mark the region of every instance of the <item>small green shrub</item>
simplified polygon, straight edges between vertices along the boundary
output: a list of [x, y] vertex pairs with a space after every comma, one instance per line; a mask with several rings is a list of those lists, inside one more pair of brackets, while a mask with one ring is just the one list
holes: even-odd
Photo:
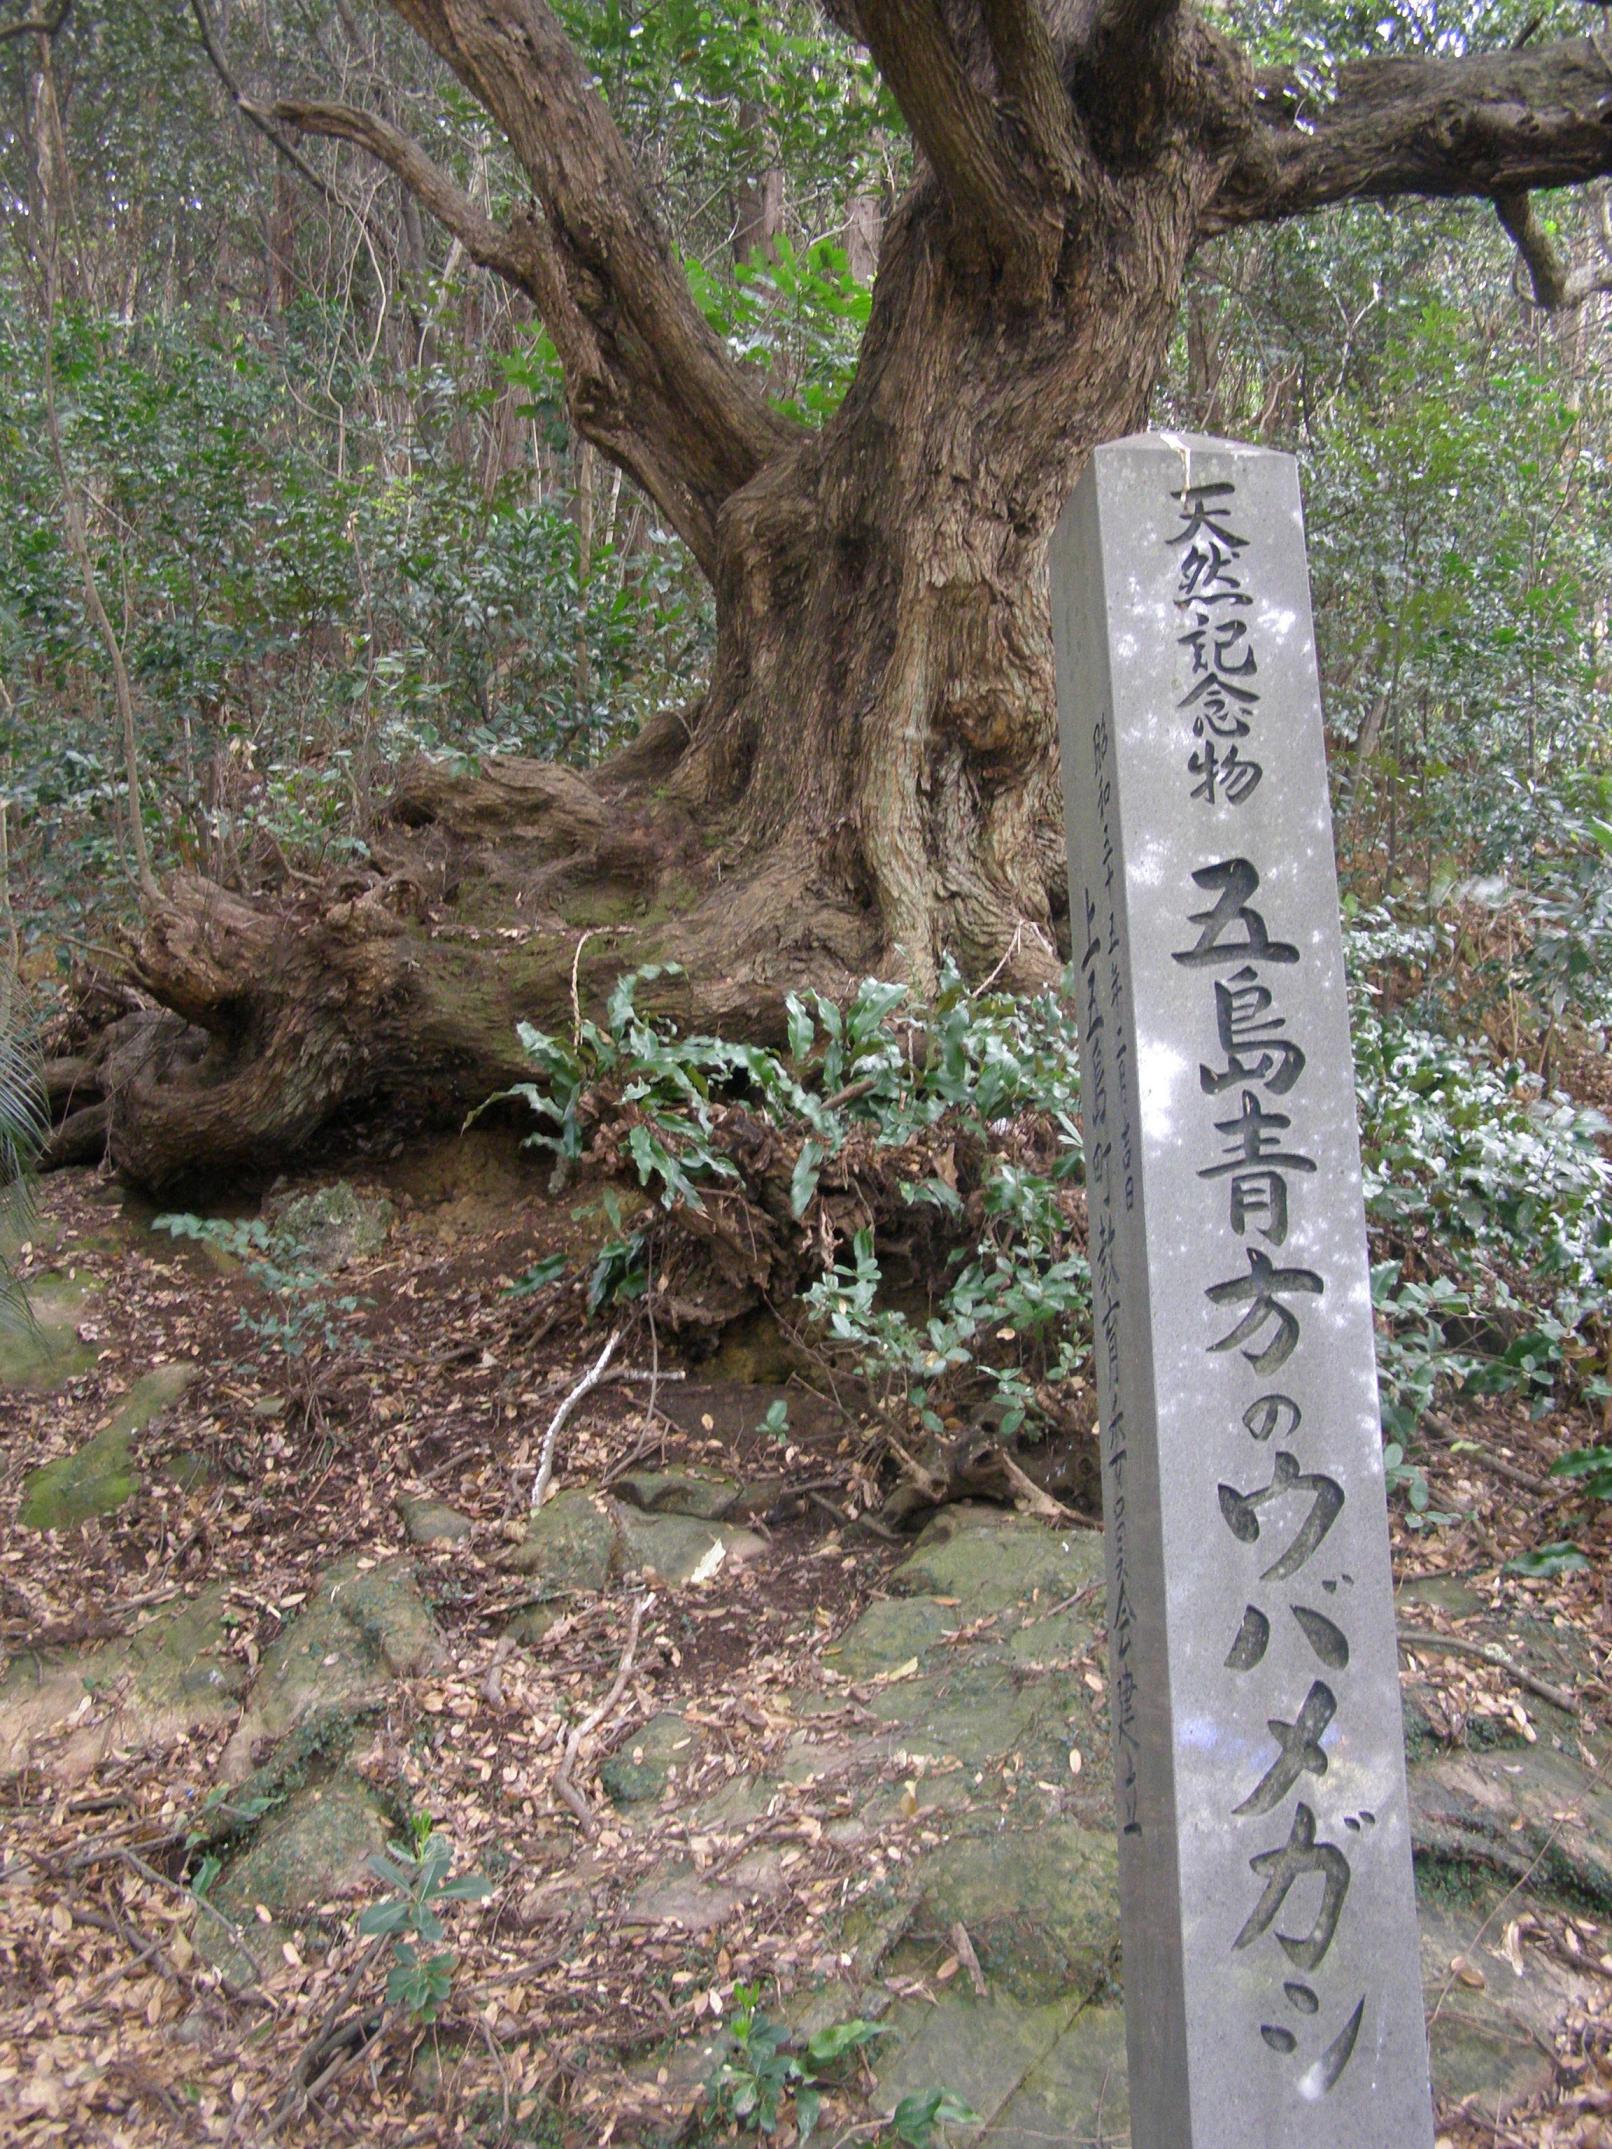
[[306, 1423], [319, 1416], [324, 1376], [331, 1360], [364, 1346], [347, 1323], [366, 1301], [352, 1293], [332, 1294], [330, 1274], [311, 1260], [301, 1242], [260, 1219], [239, 1220], [205, 1219], [187, 1212], [162, 1215], [153, 1220], [152, 1228], [210, 1245], [242, 1264], [250, 1278], [270, 1299], [268, 1310], [241, 1309], [236, 1326], [252, 1337], [284, 1380]]
[[[601, 1249], [589, 1282], [590, 1311], [632, 1299], [650, 1287], [657, 1223], [703, 1217], [713, 1200], [750, 1197], [747, 1132], [760, 1119], [787, 1145], [781, 1204], [797, 1229], [803, 1313], [884, 1406], [937, 1433], [950, 1415], [988, 1424], [1003, 1435], [1043, 1433], [1090, 1354], [1090, 1273], [1080, 1241], [1082, 1163], [1074, 1014], [1053, 994], [1028, 1000], [969, 989], [949, 970], [932, 1002], [917, 1006], [901, 986], [868, 980], [844, 1008], [821, 995], [790, 999], [784, 1052], [678, 1033], [637, 1009], [639, 987], [669, 973], [659, 965], [622, 978], [600, 1024], [582, 1017], [568, 1038], [521, 1025], [520, 1037], [541, 1078], [507, 1091], [546, 1123], [528, 1142], [554, 1154], [556, 1190], [585, 1161], [630, 1173], [654, 1206]], [[756, 1196], [775, 1224], [778, 1204]]]
[[[694, 1222], [722, 1209], [729, 1241], [786, 1217], [796, 1228], [797, 1303], [825, 1346], [864, 1381], [885, 1419], [936, 1436], [961, 1423], [1033, 1439], [1062, 1424], [1091, 1350], [1090, 1279], [1083, 1239], [1076, 1019], [1067, 1001], [970, 990], [949, 970], [929, 1003], [870, 979], [844, 1007], [816, 994], [791, 1000], [782, 1051], [678, 1034], [669, 1021], [639, 1012], [638, 990], [668, 972], [657, 967], [622, 978], [600, 1023], [581, 1018], [570, 1037], [521, 1028], [538, 1078], [511, 1091], [545, 1123], [530, 1141], [554, 1153], [558, 1182], [585, 1164], [633, 1180], [650, 1204], [631, 1217], [621, 1207], [588, 1282], [592, 1312], [642, 1296]], [[1404, 926], [1381, 910], [1356, 917], [1347, 936], [1356, 997], [1354, 1033], [1384, 1428], [1392, 1477], [1418, 1524], [1440, 1521], [1412, 1451], [1418, 1427], [1443, 1392], [1520, 1395], [1532, 1408], [1608, 1396], [1605, 1304], [1612, 1289], [1612, 1164], [1599, 1146], [1605, 1123], [1479, 1047], [1441, 1035], [1420, 1003], [1391, 1006], [1376, 980], [1429, 966], [1442, 945], [1438, 926]], [[758, 1149], [773, 1159], [765, 1188], [756, 1179]]]
[[1551, 1475], [1578, 1481], [1585, 1494], [1594, 1499], [1612, 1500], [1612, 1446], [1596, 1445], [1570, 1451], [1559, 1458], [1551, 1467]]
[[452, 1860], [452, 1845], [423, 1818], [414, 1824], [411, 1845], [391, 1844], [389, 1854], [373, 1854], [369, 1867], [392, 1891], [389, 1899], [370, 1906], [360, 1916], [358, 1930], [363, 1936], [392, 1943], [386, 1994], [388, 2004], [402, 2009], [418, 2024], [434, 2022], [450, 1995], [456, 1959], [448, 1950], [426, 1953], [446, 1937], [438, 1907], [453, 1902], [486, 1899], [492, 1886], [480, 1873], [448, 1878]]
[[1599, 1144], [1607, 1129], [1602, 1116], [1551, 1093], [1517, 1063], [1496, 1063], [1473, 1041], [1446, 1037], [1410, 1008], [1389, 1009], [1369, 976], [1386, 965], [1424, 962], [1437, 938], [1433, 928], [1398, 929], [1378, 912], [1349, 935], [1358, 995], [1353, 1022], [1367, 1214], [1380, 1257], [1372, 1267], [1386, 1431], [1406, 1444], [1443, 1384], [1481, 1393], [1518, 1395], [1538, 1410], [1565, 1396], [1583, 1401], [1605, 1400], [1605, 1307], [1612, 1284], [1612, 1166]]
[[941, 2137], [936, 2130], [951, 2125], [981, 2125], [982, 2116], [948, 2090], [932, 2089], [926, 2092], [909, 2094], [900, 2101], [891, 2116], [889, 2126], [893, 2138], [911, 2149], [935, 2149]]
[[827, 2026], [810, 2036], [800, 2057], [790, 2052], [791, 2034], [759, 2009], [759, 1987], [739, 1983], [734, 1989], [735, 2006], [729, 2025], [736, 2049], [721, 2063], [710, 2089], [717, 2111], [740, 2126], [765, 2135], [776, 2132], [786, 2098], [790, 2101], [797, 2138], [804, 2143], [814, 2131], [821, 2111], [821, 2081], [837, 2064], [884, 2033], [877, 2025], [857, 2018]]

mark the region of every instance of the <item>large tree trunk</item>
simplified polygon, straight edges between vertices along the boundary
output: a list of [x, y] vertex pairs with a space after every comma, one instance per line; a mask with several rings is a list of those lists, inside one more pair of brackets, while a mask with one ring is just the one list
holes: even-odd
[[904, 285], [842, 411], [737, 491], [719, 519], [718, 642], [709, 694], [593, 775], [509, 761], [468, 782], [422, 768], [402, 785], [370, 877], [254, 902], [191, 878], [172, 884], [151, 914], [132, 961], [137, 983], [176, 1020], [109, 1052], [107, 1142], [121, 1173], [155, 1187], [205, 1168], [273, 1167], [347, 1104], [379, 1097], [450, 1119], [522, 1074], [516, 1022], [569, 1023], [573, 998], [594, 1007], [621, 971], [645, 963], [682, 965], [683, 978], [654, 988], [681, 1022], [747, 1036], [779, 1033], [785, 993], [808, 983], [839, 991], [870, 971], [930, 983], [943, 960], [1023, 986], [1054, 978], [1063, 862], [1043, 559], [1052, 521], [1093, 443], [1136, 426], [1162, 357], [1192, 219], [1190, 190], [1151, 188], [1091, 242], [1041, 309], [1000, 305], [946, 249], [941, 218], [919, 198], [888, 233], [881, 281]]
[[1347, 199], [1476, 192], [1496, 198], [1541, 290], [1577, 290], [1528, 210], [1528, 188], [1596, 177], [1611, 158], [1605, 60], [1589, 40], [1506, 54], [1359, 63], [1324, 105], [1280, 77], [1259, 84], [1235, 47], [1175, 0], [825, 0], [826, 11], [868, 42], [917, 139], [920, 177], [886, 227], [870, 325], [845, 405], [817, 435], [784, 420], [699, 315], [618, 133], [547, 0], [392, 0], [506, 132], [532, 196], [500, 225], [387, 119], [324, 103], [242, 107], [257, 122], [355, 142], [388, 165], [470, 252], [530, 297], [558, 348], [576, 429], [654, 497], [716, 587], [719, 637], [709, 692], [684, 721], [664, 721], [593, 778], [509, 763], [461, 791], [436, 771], [406, 785], [370, 876], [338, 890], [253, 903], [191, 880], [166, 891], [133, 955], [134, 978], [169, 1015], [143, 1014], [101, 1052], [105, 1137], [120, 1169], [155, 1185], [198, 1167], [274, 1163], [346, 1104], [380, 1095], [455, 1114], [518, 1072], [516, 1021], [561, 1022], [629, 966], [682, 964], [686, 976], [658, 982], [685, 1023], [765, 1035], [793, 986], [839, 988], [870, 969], [930, 983], [944, 960], [1021, 985], [1054, 976], [1062, 852], [1043, 566], [1052, 524], [1093, 445], [1139, 425], [1165, 350], [1187, 256], [1206, 236]]
[[1040, 308], [1018, 306], [952, 257], [934, 198], [920, 194], [893, 221], [880, 268], [881, 307], [848, 399], [831, 426], [770, 463], [720, 515], [719, 638], [711, 689], [688, 749], [670, 776], [671, 793], [718, 828], [734, 860], [792, 855], [803, 886], [867, 913], [874, 967], [927, 984], [948, 954], [973, 976], [998, 968], [1014, 983], [1044, 982], [1057, 972], [1054, 924], [1065, 881], [1044, 566], [1049, 532], [1093, 445], [1139, 426], [1161, 365], [1192, 228], [1191, 167], [1115, 200], [1113, 220], [1067, 248], [1056, 288]]

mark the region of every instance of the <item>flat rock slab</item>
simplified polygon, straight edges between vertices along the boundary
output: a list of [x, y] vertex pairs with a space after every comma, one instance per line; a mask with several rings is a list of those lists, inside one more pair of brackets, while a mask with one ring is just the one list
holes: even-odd
[[133, 1456], [133, 1441], [183, 1394], [196, 1369], [189, 1364], [164, 1364], [141, 1376], [103, 1428], [86, 1445], [27, 1474], [17, 1518], [24, 1527], [51, 1531], [71, 1528], [95, 1517], [116, 1511], [134, 1496], [140, 1484]]
[[1104, 1576], [1102, 1536], [1091, 1530], [1054, 1531], [1032, 1518], [975, 1503], [961, 1503], [943, 1510], [920, 1536], [914, 1553], [891, 1577], [891, 1587], [904, 1593], [956, 1598], [965, 1607], [968, 1620], [1018, 1605], [1027, 1609], [1091, 1590], [1094, 1601]]
[[950, 1992], [937, 2004], [911, 1999], [899, 2001], [883, 2021], [892, 2034], [875, 2048], [872, 2057], [878, 2075], [877, 2106], [888, 2111], [903, 2098], [945, 2088], [980, 2114], [986, 2125], [960, 2136], [969, 2143], [988, 2142], [994, 2148], [1045, 2149], [1049, 2140], [1085, 2143], [1092, 2138], [1090, 2107], [1078, 2112], [1078, 2124], [1060, 2132], [1035, 2136], [998, 2131], [993, 2122], [1051, 2057], [1083, 2008], [1078, 1996], [1025, 2005], [1003, 1995], [975, 1996], [960, 1976], [961, 1991]]
[[1044, 1819], [1036, 1826], [1001, 1827], [999, 1813], [983, 1811], [974, 1825], [910, 1860], [900, 1885], [913, 1901], [913, 1911], [889, 1967], [928, 1968], [951, 1951], [956, 1926], [966, 1930], [988, 1989], [1024, 2005], [1091, 2000], [1109, 1985], [1118, 1968], [1117, 1853], [1107, 1833], [1068, 1819]]
[[162, 1751], [186, 1736], [220, 1730], [234, 1716], [248, 1679], [244, 1665], [230, 1651], [226, 1610], [228, 1585], [217, 1585], [183, 1605], [159, 1613], [132, 1635], [89, 1647], [18, 1654], [0, 1681], [0, 1773], [31, 1765], [62, 1781], [78, 1781], [121, 1746]]
[[[800, 1726], [774, 1761], [772, 1778], [738, 1778], [690, 1817], [698, 1827], [736, 1827], [768, 1812], [772, 1786], [843, 1783], [855, 1804], [830, 1837], [872, 1850], [902, 1815], [904, 1858], [883, 1865], [883, 1885], [863, 1898], [842, 1937], [854, 1954], [856, 1990], [836, 2001], [837, 2016], [874, 2015], [888, 2031], [866, 2054], [877, 2081], [869, 2108], [887, 2113], [900, 2097], [944, 2086], [969, 2101], [986, 2123], [956, 2136], [995, 2149], [1042, 2149], [1052, 2140], [1119, 2148], [1130, 2141], [1107, 1715], [1087, 1682], [1101, 1656], [1100, 1540], [985, 1508], [958, 1507], [937, 1519], [889, 1582], [896, 1595], [873, 1604], [823, 1655], [828, 1680], [790, 1695]], [[1496, 1913], [1508, 1881], [1479, 1871], [1459, 1879], [1460, 1903], [1424, 1890], [1420, 1922], [1436, 2089], [1498, 2120], [1549, 2085], [1553, 2028], [1590, 1987], [1542, 1948], [1505, 1934], [1523, 1899]], [[1411, 1771], [1419, 1826], [1438, 1820], [1441, 1853], [1502, 1848], [1529, 1865], [1555, 1832], [1556, 1880], [1578, 1899], [1597, 1892], [1612, 1849], [1612, 1798], [1577, 1758], [1542, 1739], [1536, 1746], [1437, 1755]], [[658, 1904], [716, 1930], [717, 1892], [734, 1880], [684, 1874]], [[977, 1996], [965, 1965], [935, 1980], [965, 1932], [986, 1986]], [[787, 2016], [804, 2034], [822, 2011], [807, 1989], [790, 2001]]]
[[1011, 2095], [1000, 2105], [980, 2137], [994, 2149], [1044, 2149], [1048, 2142], [1080, 2142], [1083, 2149], [1114, 2149], [1129, 2141], [1129, 2111], [1123, 2007], [1116, 2001], [1079, 2007], [1046, 2054], [1032, 2063]]
[[1555, 2080], [1555, 2030], [1569, 2011], [1605, 1991], [1602, 1981], [1573, 1971], [1556, 1956], [1514, 1933], [1507, 1950], [1507, 1921], [1518, 1916], [1518, 1901], [1498, 1880], [1462, 1909], [1423, 1900], [1419, 1920], [1434, 2082], [1441, 2098], [1469, 2102], [1474, 2117], [1496, 2123], [1551, 2087]]
[[558, 1494], [529, 1518], [525, 1537], [504, 1562], [512, 1571], [529, 1576], [547, 1593], [596, 1592], [621, 1575], [639, 1570], [662, 1586], [675, 1588], [709, 1578], [726, 1563], [742, 1564], [766, 1550], [760, 1535], [738, 1527], [677, 1513], [645, 1513], [602, 1494], [569, 1489]]
[[694, 1866], [682, 1863], [669, 1867], [661, 1878], [635, 1891], [622, 1912], [620, 1922], [628, 1926], [668, 1927], [697, 1940], [716, 1933], [748, 1905], [771, 1900], [783, 1892], [780, 1851], [761, 1847], [740, 1859], [720, 1875], [702, 1875]]
[[733, 1514], [745, 1491], [739, 1481], [716, 1473], [680, 1470], [633, 1472], [614, 1481], [614, 1490], [622, 1500], [647, 1513], [671, 1513], [711, 1521], [721, 1521]]
[[93, 1311], [97, 1293], [91, 1277], [82, 1274], [50, 1274], [30, 1280], [26, 1288], [33, 1325], [0, 1335], [0, 1391], [10, 1389], [41, 1393], [51, 1393], [94, 1368], [98, 1345], [81, 1339], [78, 1332]]
[[1464, 1858], [1531, 1881], [1538, 1890], [1590, 1898], [1603, 1914], [1612, 1909], [1612, 1787], [1571, 1754], [1541, 1740], [1535, 1744], [1477, 1752], [1457, 1750], [1415, 1764], [1410, 1776], [1413, 1835], [1419, 1847], [1458, 1865]]
[[399, 1557], [376, 1563], [360, 1558], [346, 1559], [324, 1572], [303, 1608], [265, 1653], [245, 1711], [219, 1765], [226, 1781], [239, 1782], [250, 1772], [260, 1745], [275, 1744], [311, 1718], [358, 1714], [383, 1700], [396, 1680], [429, 1671], [441, 1661], [442, 1642], [434, 1617], [419, 1588], [412, 1561]]

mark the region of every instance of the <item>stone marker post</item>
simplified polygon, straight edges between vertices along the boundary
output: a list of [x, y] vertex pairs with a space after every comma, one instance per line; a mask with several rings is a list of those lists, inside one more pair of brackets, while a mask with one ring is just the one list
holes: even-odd
[[1150, 435], [1098, 448], [1056, 535], [1051, 574], [1077, 977], [1082, 1011], [1083, 1097], [1106, 1518], [1125, 1981], [1133, 2149], [1427, 2149], [1432, 2133], [1352, 1067], [1323, 739], [1296, 468], [1292, 457], [1214, 440]]

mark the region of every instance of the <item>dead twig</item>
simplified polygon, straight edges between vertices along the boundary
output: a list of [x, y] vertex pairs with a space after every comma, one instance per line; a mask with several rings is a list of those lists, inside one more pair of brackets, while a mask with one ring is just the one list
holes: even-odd
[[804, 1497], [842, 1527], [863, 1529], [889, 1543], [901, 1543], [900, 1535], [867, 1513], [856, 1514], [843, 1510], [817, 1490], [810, 1490]]
[[590, 1838], [598, 1833], [598, 1823], [574, 1779], [574, 1771], [583, 1743], [611, 1713], [624, 1691], [633, 1666], [643, 1618], [655, 1601], [654, 1593], [646, 1592], [634, 1600], [627, 1639], [614, 1681], [606, 1697], [571, 1730], [553, 1780], [553, 1790], [576, 1817], [584, 1835]]
[[550, 1485], [558, 1436], [565, 1423], [585, 1396], [601, 1382], [621, 1343], [620, 1327], [612, 1330], [597, 1360], [565, 1396], [552, 1417], [544, 1439], [530, 1501], [532, 1510], [540, 1508]]
[[1089, 1526], [1085, 1519], [1034, 1482], [1003, 1446], [998, 1450], [999, 1458], [1009, 1482], [1033, 1512], [1044, 1520], [1055, 1521], [1065, 1520]]
[[1532, 1495], [1559, 1498], [1569, 1489], [1560, 1481], [1548, 1480], [1507, 1461], [1476, 1441], [1467, 1441], [1442, 1419], [1429, 1413], [1423, 1420], [1424, 1428], [1452, 1450], [1459, 1441], [1468, 1448], [1475, 1466]]
[[1577, 1697], [1537, 1677], [1516, 1663], [1496, 1644], [1478, 1642], [1429, 1630], [1400, 1629], [1398, 1638], [1402, 1648], [1460, 1655], [1482, 1661], [1502, 1671], [1517, 1684], [1547, 1703], [1571, 1715], [1577, 1713]]
[[291, 2071], [291, 2083], [299, 2087], [305, 2083], [313, 2067], [333, 2044], [344, 2040], [350, 2029], [339, 2020], [348, 2003], [391, 1938], [387, 1933], [374, 1938], [323, 2013], [313, 2035], [306, 2041]]
[[580, 1402], [595, 1388], [606, 1383], [658, 1382], [662, 1380], [682, 1380], [682, 1370], [666, 1371], [659, 1368], [626, 1368], [610, 1371], [611, 1362], [620, 1344], [621, 1329], [613, 1330], [597, 1360], [560, 1402], [545, 1435], [529, 1505], [534, 1511], [542, 1505], [552, 1481], [555, 1454], [559, 1433]]

